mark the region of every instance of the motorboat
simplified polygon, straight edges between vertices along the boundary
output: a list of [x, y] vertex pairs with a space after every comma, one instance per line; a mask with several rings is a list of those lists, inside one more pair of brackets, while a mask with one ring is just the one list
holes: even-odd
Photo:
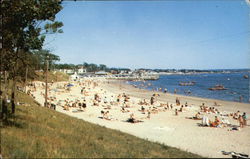
[[208, 89], [211, 90], [227, 90], [227, 88], [226, 88], [222, 85], [216, 85], [213, 87]]

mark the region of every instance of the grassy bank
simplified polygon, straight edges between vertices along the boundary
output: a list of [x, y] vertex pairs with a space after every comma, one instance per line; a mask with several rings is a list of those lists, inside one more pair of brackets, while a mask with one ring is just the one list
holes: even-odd
[[[69, 79], [69, 75], [66, 74], [62, 72], [48, 72], [48, 82], [52, 82], [53, 79], [53, 82], [68, 81]], [[45, 76], [43, 72], [36, 72], [35, 80], [42, 81], [46, 82], [45, 81]]]
[[15, 117], [9, 118], [9, 123], [1, 128], [1, 152], [3, 157], [13, 158], [17, 157], [24, 158], [40, 158], [44, 157], [57, 158], [67, 158], [65, 157], [77, 158], [81, 157], [90, 158], [96, 157], [97, 158], [103, 157], [108, 158], [121, 157], [126, 158], [159, 157], [166, 158], [170, 157], [181, 158], [187, 157], [191, 158], [200, 156], [190, 153], [182, 151], [178, 149], [147, 141], [128, 134], [113, 130], [83, 121], [43, 107], [39, 107], [37, 103], [30, 97], [20, 92], [18, 96], [18, 101], [27, 103], [25, 105], [17, 106]]

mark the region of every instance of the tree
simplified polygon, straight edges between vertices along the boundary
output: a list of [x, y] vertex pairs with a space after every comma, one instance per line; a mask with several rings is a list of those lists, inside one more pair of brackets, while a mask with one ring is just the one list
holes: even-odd
[[99, 67], [100, 70], [106, 71], [107, 70], [107, 66], [103, 64], [100, 64]]
[[50, 68], [48, 69], [52, 69], [52, 65], [56, 65], [55, 64], [56, 61], [60, 61], [60, 57], [54, 54], [50, 53], [50, 51], [48, 50], [38, 50], [40, 51], [35, 51], [33, 52], [35, 57], [36, 57], [38, 64], [37, 64], [39, 67], [39, 69], [45, 69], [46, 59], [48, 60], [49, 66]]
[[[61, 2], [54, 0], [13, 0], [9, 1], [8, 0], [4, 1], [1, 1], [1, 10], [2, 14], [1, 29], [2, 40], [1, 59], [6, 59], [1, 61], [1, 65], [7, 66], [5, 68], [1, 67], [3, 71], [8, 71], [10, 75], [10, 79], [13, 80], [11, 97], [12, 113], [15, 114], [15, 95], [16, 83], [19, 72], [20, 66], [27, 65], [30, 61], [25, 60], [29, 55], [32, 50], [38, 50], [42, 48], [45, 39], [45, 35], [49, 34], [58, 33], [62, 33], [62, 30], [60, 28], [64, 25], [60, 22], [55, 21], [55, 15], [62, 9]], [[7, 94], [5, 89], [4, 98]]]

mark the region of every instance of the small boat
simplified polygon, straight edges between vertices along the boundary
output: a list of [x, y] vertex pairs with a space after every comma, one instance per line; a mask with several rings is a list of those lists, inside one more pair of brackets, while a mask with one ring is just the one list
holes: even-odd
[[250, 77], [247, 75], [242, 76], [246, 79], [248, 79]]
[[210, 90], [227, 90], [227, 88], [226, 88], [222, 85], [217, 85], [211, 88], [208, 89]]
[[193, 82], [180, 82], [179, 85], [182, 86], [191, 86], [195, 85], [195, 82], [191, 81]]

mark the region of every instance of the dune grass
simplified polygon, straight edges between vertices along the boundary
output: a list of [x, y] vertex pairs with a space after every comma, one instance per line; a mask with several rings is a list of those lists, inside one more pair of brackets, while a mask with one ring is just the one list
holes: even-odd
[[1, 153], [4, 158], [47, 158], [45, 157], [54, 158], [92, 158], [154, 158], [158, 157], [165, 158], [195, 158], [200, 156], [167, 146], [141, 139], [131, 135], [86, 122], [66, 115], [47, 108], [41, 107], [30, 97], [23, 93], [18, 93], [18, 101], [27, 103], [25, 105], [17, 106], [15, 116], [11, 117], [5, 125], [1, 127]]

